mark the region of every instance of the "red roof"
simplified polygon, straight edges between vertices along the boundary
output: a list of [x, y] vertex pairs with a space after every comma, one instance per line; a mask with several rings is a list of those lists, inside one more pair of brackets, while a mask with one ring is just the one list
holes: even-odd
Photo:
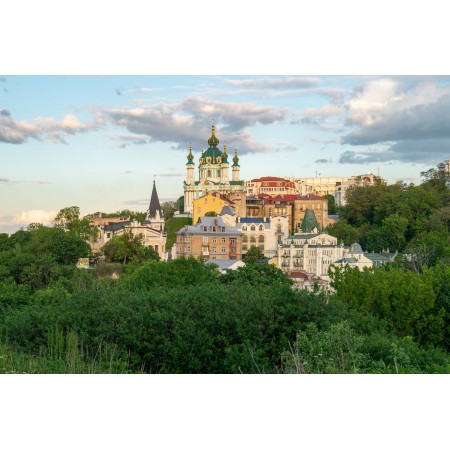
[[280, 201], [291, 202], [295, 201], [298, 197], [298, 195], [292, 194], [280, 194], [274, 197], [271, 196], [267, 194], [259, 194], [258, 197], [260, 199], [264, 199], [270, 201]]
[[308, 194], [304, 196], [299, 196], [298, 199], [301, 200], [325, 200], [325, 197], [313, 194]]
[[283, 178], [276, 177], [272, 177], [268, 176], [269, 177], [263, 177], [255, 179], [252, 179], [251, 182], [255, 182], [272, 181], [281, 181], [290, 182], [290, 181]]

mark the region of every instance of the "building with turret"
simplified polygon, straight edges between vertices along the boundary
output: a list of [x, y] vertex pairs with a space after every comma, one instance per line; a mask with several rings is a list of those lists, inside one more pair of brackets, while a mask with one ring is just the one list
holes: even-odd
[[119, 236], [130, 232], [136, 236], [140, 235], [144, 246], [153, 248], [163, 260], [165, 251], [167, 237], [163, 212], [160, 205], [159, 198], [157, 193], [155, 181], [154, 182], [149, 207], [147, 211], [145, 220], [141, 223], [136, 220], [131, 221], [129, 217], [125, 220], [107, 219], [103, 222], [97, 225], [99, 232], [97, 243], [91, 245], [93, 252], [97, 252], [111, 239], [115, 236]]
[[232, 176], [230, 181], [229, 174], [230, 165], [226, 145], [223, 146], [223, 152], [219, 148], [219, 140], [215, 133], [215, 126], [213, 122], [211, 134], [207, 142], [209, 147], [206, 151], [202, 150], [199, 160], [198, 173], [198, 180], [195, 180], [194, 173], [195, 169], [194, 156], [192, 152], [192, 146], [189, 147], [189, 153], [187, 157], [186, 172], [186, 177], [184, 183], [184, 213], [189, 214], [193, 213], [193, 201], [211, 192], [216, 192], [223, 195], [230, 194], [233, 199], [241, 197], [245, 200], [245, 185], [244, 181], [240, 179], [240, 169], [238, 153], [236, 147], [234, 150], [234, 156], [232, 159]]

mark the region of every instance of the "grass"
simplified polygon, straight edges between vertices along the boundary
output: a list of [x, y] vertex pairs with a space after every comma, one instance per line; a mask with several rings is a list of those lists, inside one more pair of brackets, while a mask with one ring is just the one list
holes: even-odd
[[167, 237], [166, 246], [166, 250], [171, 249], [174, 244], [176, 240], [176, 233], [182, 228], [186, 225], [192, 225], [192, 218], [183, 217], [177, 218], [174, 217], [167, 220], [166, 225]]

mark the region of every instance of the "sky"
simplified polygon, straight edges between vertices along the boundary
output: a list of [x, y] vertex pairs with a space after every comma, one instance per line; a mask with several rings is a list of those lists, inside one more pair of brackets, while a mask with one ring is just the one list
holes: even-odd
[[262, 176], [314, 177], [351, 176], [369, 172], [378, 173], [390, 183], [400, 179], [408, 183], [419, 183], [421, 172], [450, 157], [450, 76], [427, 76], [277, 75], [137, 76], [0, 75], [0, 232], [11, 232], [32, 222], [48, 223], [62, 207], [77, 205], [83, 214], [99, 211], [110, 212], [124, 209], [147, 210], [154, 178], [161, 201], [173, 200], [182, 195], [188, 146], [192, 144], [196, 165], [202, 149], [206, 149], [213, 119], [221, 147], [225, 143], [230, 154], [236, 145], [240, 159], [241, 177], [246, 180]]

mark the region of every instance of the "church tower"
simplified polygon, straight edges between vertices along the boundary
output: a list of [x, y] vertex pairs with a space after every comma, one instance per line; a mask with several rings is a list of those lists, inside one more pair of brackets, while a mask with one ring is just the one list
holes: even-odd
[[165, 225], [165, 221], [163, 212], [160, 205], [159, 199], [156, 188], [156, 184], [154, 180], [153, 184], [153, 188], [150, 202], [149, 207], [147, 211], [146, 222], [152, 225], [152, 229], [158, 229], [164, 232]]
[[226, 195], [230, 193], [241, 192], [245, 193], [244, 181], [239, 179], [240, 173], [239, 161], [236, 148], [232, 169], [232, 181], [230, 181], [229, 174], [229, 166], [227, 150], [225, 144], [222, 152], [218, 147], [220, 142], [216, 134], [215, 125], [213, 120], [211, 132], [211, 135], [207, 141], [208, 147], [206, 151], [202, 151], [199, 161], [199, 166], [198, 170], [199, 176], [198, 182], [194, 180], [194, 173], [195, 165], [191, 145], [189, 148], [188, 161], [186, 165], [186, 178], [184, 182], [184, 213], [188, 214], [192, 214], [193, 210], [193, 201], [210, 192], [218, 192], [221, 194]]
[[233, 161], [232, 170], [232, 180], [235, 181], [239, 181], [240, 176], [240, 172], [239, 159], [237, 155], [237, 150], [235, 146]]

